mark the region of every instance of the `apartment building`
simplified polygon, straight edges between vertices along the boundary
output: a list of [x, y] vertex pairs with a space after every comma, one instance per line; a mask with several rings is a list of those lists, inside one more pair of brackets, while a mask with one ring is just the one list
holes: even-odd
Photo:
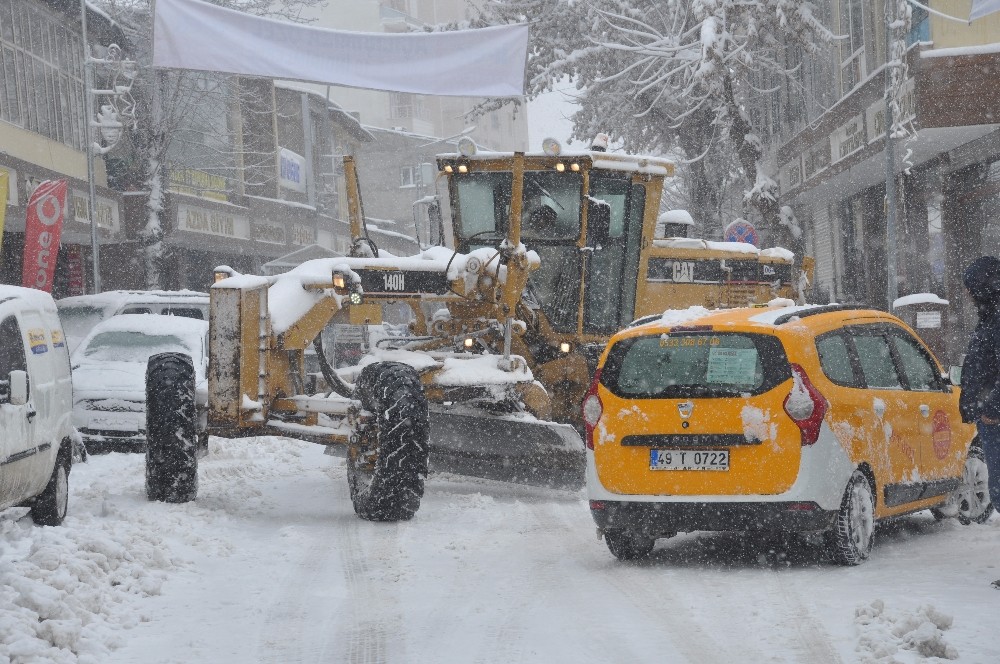
[[[929, 291], [948, 299], [949, 354], [955, 360], [975, 319], [960, 280], [962, 268], [976, 256], [1000, 252], [1000, 97], [994, 91], [1000, 68], [1000, 13], [966, 24], [913, 6], [897, 100], [907, 136], [893, 139], [896, 191], [895, 246], [889, 246], [887, 229], [885, 107], [886, 67], [886, 21], [884, 0], [835, 0], [816, 4], [822, 18], [835, 34], [845, 36], [821, 55], [811, 57], [789, 48], [789, 66], [799, 65], [794, 78], [772, 94], [768, 104], [754, 110], [756, 125], [762, 127], [777, 171], [783, 205], [790, 205], [806, 231], [809, 252], [818, 259], [813, 295], [816, 299], [866, 303], [888, 309], [888, 251], [894, 254], [899, 295]], [[968, 0], [930, 0], [929, 5], [934, 11], [957, 17], [968, 16]]]
[[[45, 180], [64, 179], [68, 181], [67, 207], [52, 291], [58, 296], [86, 293], [91, 273], [91, 221], [88, 206], [88, 185], [85, 146], [87, 113], [83, 69], [84, 46], [79, 3], [56, 0], [0, 0], [0, 170], [8, 174], [9, 187], [0, 255], [0, 283], [21, 284], [27, 201], [37, 185]], [[103, 160], [96, 160], [96, 209], [103, 280], [114, 284], [131, 250], [124, 232], [121, 195], [109, 186], [109, 176]], [[88, 13], [88, 34], [95, 56], [101, 57], [109, 44], [126, 44], [120, 28], [103, 13], [92, 9]]]

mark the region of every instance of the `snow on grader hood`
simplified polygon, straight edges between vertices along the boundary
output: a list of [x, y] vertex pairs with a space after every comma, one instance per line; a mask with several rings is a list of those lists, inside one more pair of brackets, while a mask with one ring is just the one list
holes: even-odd
[[[348, 481], [355, 510], [363, 519], [406, 520], [418, 509], [430, 458], [437, 468], [519, 482], [581, 487], [585, 475], [580, 404], [593, 379], [597, 360], [609, 336], [646, 314], [692, 305], [720, 306], [735, 266], [743, 298], [790, 296], [791, 259], [781, 254], [749, 254], [732, 247], [675, 247], [653, 242], [664, 178], [672, 175], [673, 165], [660, 159], [606, 153], [548, 154], [466, 153], [438, 156], [437, 194], [426, 199], [428, 235], [444, 242], [405, 259], [382, 252], [367, 235], [353, 158], [344, 157], [353, 248], [350, 256], [310, 261], [275, 278], [243, 275], [221, 267], [211, 291], [208, 431], [229, 437], [280, 434], [347, 448]], [[358, 367], [337, 371], [326, 362], [320, 331], [330, 323], [379, 326], [384, 303], [405, 303], [414, 314], [405, 335], [383, 338]], [[173, 432], [188, 426], [171, 415], [189, 392], [185, 379], [148, 387], [151, 414], [159, 409], [169, 425], [160, 441], [151, 430], [148, 448], [167, 451], [179, 445]], [[155, 461], [147, 493], [181, 500], [195, 496], [190, 478], [177, 492], [177, 477], [191, 478], [193, 464]], [[321, 393], [307, 394], [304, 357], [312, 343], [326, 384]], [[165, 358], [167, 373], [178, 379], [187, 374]], [[656, 261], [701, 261], [701, 265], [668, 265]], [[789, 277], [775, 276], [778, 265], [788, 265]], [[161, 370], [151, 360], [149, 377]]]

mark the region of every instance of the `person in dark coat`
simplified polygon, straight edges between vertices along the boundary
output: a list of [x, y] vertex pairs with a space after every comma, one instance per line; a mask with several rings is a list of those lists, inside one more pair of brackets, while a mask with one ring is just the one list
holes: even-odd
[[976, 306], [978, 317], [977, 325], [971, 337], [963, 365], [959, 406], [964, 423], [975, 423], [989, 473], [988, 486], [993, 506], [1000, 507], [1000, 306], [1000, 259], [986, 255], [975, 260], [965, 269], [963, 281]]

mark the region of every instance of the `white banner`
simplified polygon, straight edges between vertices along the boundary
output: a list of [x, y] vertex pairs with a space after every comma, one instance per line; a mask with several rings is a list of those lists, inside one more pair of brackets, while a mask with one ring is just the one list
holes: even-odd
[[189, 69], [314, 82], [353, 87], [432, 95], [509, 97], [522, 95], [529, 29], [527, 25], [510, 25], [459, 31], [390, 34], [337, 31], [257, 17], [195, 0], [155, 0], [154, 20], [153, 63], [155, 67]]
[[973, 0], [971, 8], [969, 22], [995, 12], [1000, 11], [1000, 0]]

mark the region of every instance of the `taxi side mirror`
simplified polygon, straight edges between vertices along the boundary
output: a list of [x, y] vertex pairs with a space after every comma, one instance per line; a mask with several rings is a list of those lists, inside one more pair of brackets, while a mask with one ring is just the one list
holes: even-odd
[[9, 404], [16, 406], [26, 405], [28, 399], [28, 380], [27, 373], [22, 370], [12, 370], [9, 375]]
[[948, 379], [951, 384], [955, 386], [961, 386], [962, 365], [952, 365], [949, 369], [948, 375]]

